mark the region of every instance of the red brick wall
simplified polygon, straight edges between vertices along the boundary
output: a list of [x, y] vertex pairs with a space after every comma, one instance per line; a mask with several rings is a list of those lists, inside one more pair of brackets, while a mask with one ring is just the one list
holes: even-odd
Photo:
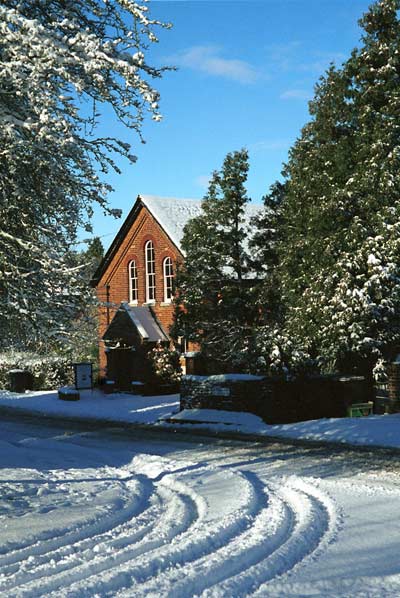
[[[173, 311], [173, 304], [164, 304], [163, 260], [168, 256], [172, 258], [175, 271], [177, 261], [182, 261], [182, 255], [150, 213], [145, 207], [141, 207], [139, 212], [132, 226], [96, 287], [98, 299], [102, 303], [108, 302], [111, 307], [101, 306], [99, 312], [99, 338], [101, 339], [108, 325], [114, 316], [116, 310], [122, 301], [129, 301], [128, 264], [133, 258], [136, 262], [138, 277], [138, 305], [144, 305], [146, 300], [145, 283], [145, 265], [144, 246], [149, 239], [153, 240], [155, 255], [156, 279], [156, 300], [153, 307], [157, 317], [167, 333], [172, 323]], [[106, 363], [103, 343], [100, 339], [100, 366], [103, 376]]]

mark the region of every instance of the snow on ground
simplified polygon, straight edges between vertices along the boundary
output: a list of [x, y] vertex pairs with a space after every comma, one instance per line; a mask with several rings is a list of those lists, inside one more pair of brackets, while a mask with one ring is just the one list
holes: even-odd
[[146, 396], [115, 393], [108, 395], [98, 390], [80, 390], [81, 401], [67, 401], [59, 400], [57, 392], [53, 391], [29, 391], [22, 394], [0, 391], [0, 406], [16, 409], [28, 410], [33, 413], [44, 414], [54, 416], [118, 421], [122, 422], [146, 424], [155, 422], [162, 417], [168, 417], [179, 411], [179, 395], [155, 396]]
[[15, 409], [22, 409], [33, 414], [43, 414], [62, 417], [92, 419], [105, 421], [124, 422], [131, 424], [147, 424], [166, 427], [178, 425], [186, 429], [195, 429], [220, 433], [231, 432], [289, 439], [299, 439], [323, 442], [334, 442], [358, 445], [391, 447], [400, 448], [400, 414], [355, 418], [325, 419], [282, 425], [267, 425], [257, 416], [247, 413], [210, 410], [185, 410], [179, 413], [179, 395], [145, 397], [140, 395], [116, 394], [107, 395], [97, 389], [93, 391], [80, 391], [81, 400], [77, 402], [59, 400], [56, 392], [29, 392], [22, 394], [0, 391], [0, 406]]
[[397, 457], [367, 452], [276, 444], [264, 445], [224, 440], [188, 440], [164, 429], [157, 432], [135, 430], [128, 435], [106, 430], [89, 432], [70, 424], [58, 428], [4, 420], [0, 421], [0, 595], [9, 598], [162, 598], [303, 597], [307, 596], [380, 598], [400, 596], [400, 471]]
[[193, 422], [196, 428], [213, 431], [237, 431], [244, 434], [254, 434], [279, 438], [309, 440], [321, 442], [333, 442], [358, 445], [400, 448], [400, 414], [386, 415], [376, 415], [359, 418], [335, 418], [307, 421], [289, 424], [267, 425], [258, 417], [252, 414], [237, 412], [225, 412], [214, 410], [185, 410], [173, 416], [173, 422]]

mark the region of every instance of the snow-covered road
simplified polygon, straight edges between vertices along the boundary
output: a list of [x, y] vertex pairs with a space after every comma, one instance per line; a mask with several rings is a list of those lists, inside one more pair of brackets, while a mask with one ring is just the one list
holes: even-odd
[[192, 442], [165, 434], [138, 433], [133, 437], [114, 431], [89, 432], [4, 421], [0, 423], [0, 595], [6, 597], [56, 598], [69, 597], [183, 597], [298, 596], [367, 597], [400, 596], [400, 471], [397, 457], [380, 453], [256, 444], [198, 439]]

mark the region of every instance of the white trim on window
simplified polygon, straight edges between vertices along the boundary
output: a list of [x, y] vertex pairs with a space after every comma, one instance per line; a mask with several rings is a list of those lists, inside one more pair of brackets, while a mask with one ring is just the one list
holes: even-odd
[[137, 304], [138, 300], [138, 281], [137, 268], [135, 260], [131, 260], [128, 265], [129, 297], [129, 303], [133, 304]]
[[163, 261], [163, 271], [164, 293], [164, 303], [171, 303], [173, 296], [173, 280], [174, 276], [173, 269], [173, 263], [171, 257], [166, 257]]
[[145, 252], [146, 281], [146, 303], [154, 303], [156, 298], [156, 285], [155, 262], [155, 257], [154, 246], [153, 242], [150, 240], [146, 242], [144, 250]]

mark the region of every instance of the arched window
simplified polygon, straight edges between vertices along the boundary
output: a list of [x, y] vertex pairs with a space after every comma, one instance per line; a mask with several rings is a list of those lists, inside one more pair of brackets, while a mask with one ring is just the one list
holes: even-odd
[[146, 302], [151, 303], [155, 302], [156, 285], [155, 266], [155, 258], [154, 247], [153, 242], [150, 240], [145, 243], [145, 254], [146, 276]]
[[129, 262], [128, 267], [129, 292], [129, 303], [137, 303], [138, 299], [138, 280], [136, 262], [133, 260]]
[[173, 270], [173, 263], [171, 257], [166, 257], [163, 262], [163, 268], [164, 290], [164, 302], [170, 303], [172, 299], [173, 295], [173, 276], [174, 278]]

